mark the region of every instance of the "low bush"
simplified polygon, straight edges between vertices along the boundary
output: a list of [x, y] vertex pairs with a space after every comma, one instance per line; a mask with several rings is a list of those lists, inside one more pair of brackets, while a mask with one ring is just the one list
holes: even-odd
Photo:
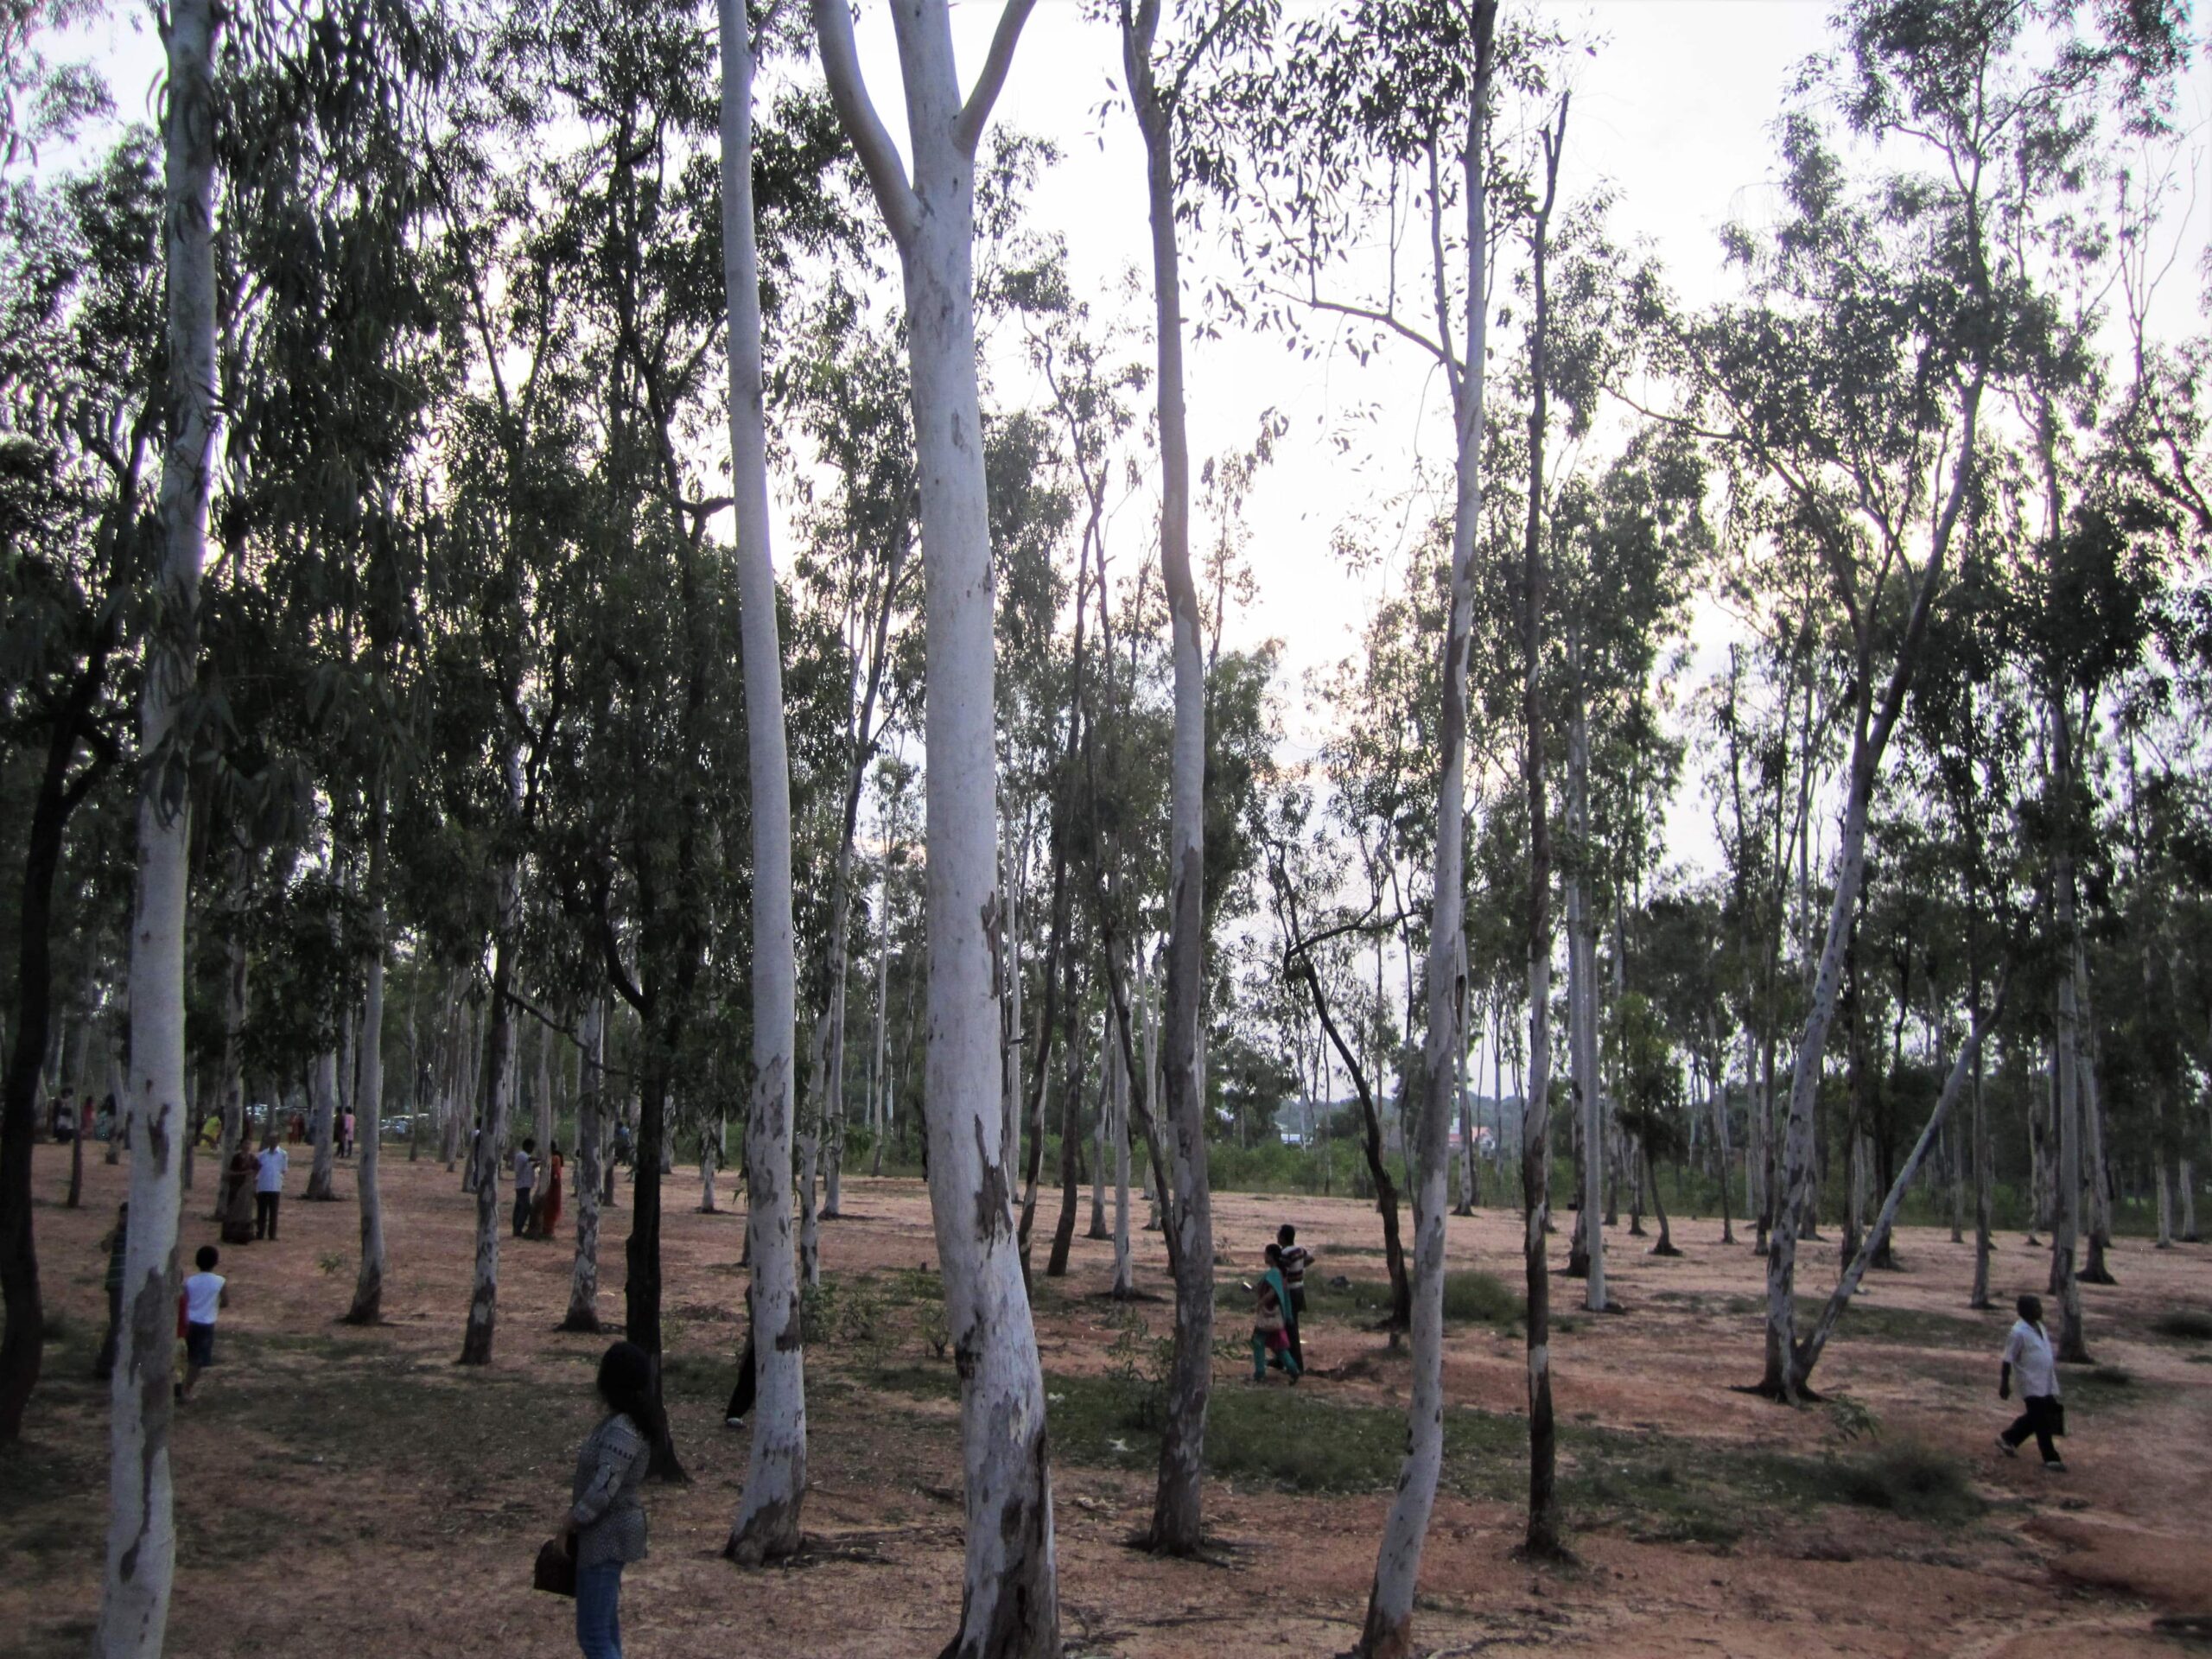
[[1842, 1500], [1861, 1507], [1886, 1510], [1910, 1518], [1934, 1521], [1958, 1521], [1981, 1514], [1983, 1507], [1957, 1461], [1919, 1441], [1900, 1439], [1860, 1458], [1838, 1461], [1832, 1465], [1834, 1494]]

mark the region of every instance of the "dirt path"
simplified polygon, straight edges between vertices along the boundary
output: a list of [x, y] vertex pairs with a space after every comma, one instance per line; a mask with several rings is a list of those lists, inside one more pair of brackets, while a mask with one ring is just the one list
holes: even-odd
[[[1829, 1497], [1807, 1484], [1872, 1453], [1827, 1411], [1785, 1412], [1734, 1391], [1756, 1374], [1761, 1263], [1709, 1219], [1681, 1218], [1674, 1261], [1612, 1234], [1608, 1277], [1625, 1317], [1582, 1315], [1563, 1281], [1554, 1357], [1578, 1568], [1535, 1572], [1516, 1563], [1521, 1337], [1490, 1323], [1456, 1326], [1447, 1355], [1453, 1450], [1425, 1566], [1421, 1639], [1440, 1651], [1618, 1656], [2126, 1656], [2179, 1651], [2147, 1634], [2153, 1612], [2212, 1606], [2212, 1348], [2156, 1337], [2150, 1321], [2170, 1306], [2212, 1306], [2208, 1251], [2120, 1244], [2117, 1287], [2085, 1289], [2101, 1376], [2069, 1372], [2071, 1475], [1995, 1458], [1994, 1357], [2006, 1320], [1963, 1308], [1971, 1253], [1934, 1230], [1900, 1238], [1904, 1273], [1878, 1274], [1823, 1363], [1818, 1384], [1872, 1414], [1883, 1447], [1923, 1446], [1967, 1471], [1979, 1515], [1919, 1521]], [[486, 1372], [456, 1369], [473, 1212], [453, 1176], [396, 1152], [385, 1160], [392, 1264], [381, 1329], [336, 1326], [351, 1293], [353, 1207], [286, 1200], [283, 1243], [224, 1251], [235, 1299], [221, 1325], [222, 1360], [176, 1429], [181, 1562], [171, 1653], [497, 1656], [570, 1651], [567, 1605], [528, 1591], [530, 1555], [558, 1518], [601, 1338], [553, 1332], [566, 1305], [569, 1245], [505, 1242], [496, 1362]], [[669, 1342], [676, 1429], [691, 1484], [650, 1491], [653, 1553], [625, 1588], [626, 1649], [635, 1656], [898, 1655], [935, 1651], [957, 1617], [960, 1544], [956, 1399], [928, 1329], [933, 1248], [920, 1184], [848, 1179], [848, 1217], [824, 1225], [825, 1330], [809, 1350], [812, 1546], [802, 1564], [747, 1576], [718, 1559], [744, 1467], [744, 1440], [719, 1421], [742, 1319], [741, 1211], [696, 1213], [696, 1172], [679, 1171], [667, 1188]], [[1208, 1491], [1223, 1565], [1157, 1562], [1123, 1547], [1150, 1503], [1142, 1436], [1102, 1411], [1168, 1323], [1165, 1302], [1141, 1305], [1143, 1334], [1107, 1298], [1110, 1247], [1078, 1237], [1071, 1278], [1039, 1289], [1039, 1335], [1054, 1396], [1057, 1519], [1069, 1652], [1222, 1658], [1342, 1651], [1357, 1630], [1388, 1489], [1404, 1370], [1350, 1313], [1316, 1315], [1306, 1338], [1318, 1375], [1299, 1391], [1255, 1391], [1231, 1356], [1217, 1364], [1216, 1435], [1312, 1436], [1341, 1464], [1235, 1464]], [[44, 1279], [64, 1320], [24, 1448], [0, 1457], [0, 1651], [76, 1655], [92, 1630], [105, 1504], [105, 1395], [85, 1378], [102, 1312], [99, 1249], [124, 1173], [92, 1162], [86, 1210], [60, 1209], [67, 1161], [41, 1149], [36, 1221]], [[1279, 1219], [1296, 1219], [1325, 1278], [1382, 1279], [1373, 1213], [1351, 1200], [1219, 1198], [1225, 1280], [1247, 1268]], [[1452, 1224], [1450, 1263], [1518, 1277], [1517, 1217], [1496, 1211]], [[2000, 1297], [2041, 1287], [2045, 1257], [2008, 1237], [1995, 1276]], [[626, 1197], [609, 1219], [602, 1318], [616, 1321]], [[1165, 1293], [1165, 1260], [1156, 1235], [1140, 1244], [1140, 1285]], [[213, 1241], [205, 1169], [185, 1243]]]

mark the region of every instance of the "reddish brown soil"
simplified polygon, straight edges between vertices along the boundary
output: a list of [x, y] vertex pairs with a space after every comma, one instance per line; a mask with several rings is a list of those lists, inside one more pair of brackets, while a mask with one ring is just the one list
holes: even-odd
[[[442, 1167], [386, 1154], [391, 1266], [382, 1328], [345, 1329], [358, 1224], [352, 1205], [286, 1201], [283, 1243], [224, 1252], [235, 1296], [221, 1328], [226, 1354], [175, 1428], [180, 1560], [168, 1651], [181, 1655], [508, 1655], [572, 1651], [569, 1605], [529, 1590], [530, 1558], [561, 1515], [575, 1444], [590, 1421], [589, 1367], [606, 1338], [554, 1332], [567, 1300], [569, 1244], [504, 1243], [496, 1361], [487, 1372], [454, 1367], [466, 1303], [472, 1205]], [[2207, 1249], [2121, 1243], [2113, 1256], [2120, 1287], [2086, 1290], [2093, 1347], [2133, 1382], [2079, 1392], [2065, 1477], [1994, 1456], [1996, 1315], [1987, 1338], [1918, 1344], [1844, 1331], [1815, 1382], [1872, 1409], [1887, 1440], [1911, 1435], [1965, 1461], [1989, 1507], [1981, 1519], [1939, 1528], [1840, 1503], [1767, 1513], [1732, 1546], [1637, 1542], [1616, 1517], [1569, 1515], [1580, 1566], [1533, 1570], [1510, 1559], [1520, 1528], [1511, 1503], [1440, 1500], [1425, 1561], [1418, 1641], [1441, 1653], [1688, 1656], [1958, 1655], [2116, 1659], [2181, 1650], [2150, 1632], [2156, 1614], [2212, 1608], [2212, 1345], [2156, 1338], [2149, 1321], [2170, 1306], [2212, 1306]], [[653, 1554], [625, 1581], [626, 1649], [635, 1657], [931, 1654], [953, 1629], [961, 1595], [957, 1413], [948, 1400], [874, 1387], [869, 1364], [937, 1365], [917, 1325], [899, 1325], [869, 1361], [827, 1344], [810, 1352], [811, 1479], [804, 1564], [747, 1574], [718, 1559], [743, 1472], [745, 1444], [709, 1396], [741, 1335], [741, 1211], [699, 1215], [696, 1173], [671, 1181], [666, 1262], [671, 1354], [693, 1369], [674, 1416], [690, 1484], [648, 1490]], [[1219, 1658], [1341, 1651], [1357, 1631], [1386, 1496], [1308, 1496], [1237, 1480], [1209, 1489], [1209, 1519], [1225, 1548], [1215, 1565], [1151, 1560], [1123, 1546], [1149, 1510], [1147, 1478], [1062, 1459], [1054, 1471], [1065, 1631], [1071, 1653]], [[1608, 1269], [1624, 1318], [1579, 1315], [1580, 1284], [1554, 1281], [1555, 1303], [1573, 1322], [1552, 1346], [1560, 1420], [1711, 1446], [1816, 1452], [1835, 1441], [1827, 1413], [1783, 1411], [1735, 1391], [1758, 1374], [1758, 1315], [1729, 1304], [1761, 1292], [1763, 1264], [1707, 1218], [1676, 1221], [1681, 1259], [1661, 1261], [1616, 1230]], [[41, 1149], [36, 1223], [46, 1287], [66, 1319], [22, 1447], [0, 1456], [0, 1652], [79, 1653], [95, 1615], [105, 1498], [105, 1395], [83, 1378], [102, 1316], [99, 1246], [124, 1172], [91, 1163], [86, 1209], [65, 1211], [66, 1157]], [[1321, 1252], [1320, 1274], [1380, 1279], [1379, 1228], [1356, 1202], [1230, 1195], [1216, 1201], [1221, 1243], [1242, 1264], [1286, 1217]], [[933, 1262], [926, 1199], [918, 1182], [853, 1180], [823, 1247], [833, 1278]], [[1046, 1367], [1062, 1376], [1103, 1369], [1115, 1336], [1108, 1244], [1078, 1238], [1070, 1281], [1039, 1302]], [[1876, 1275], [1866, 1307], [1962, 1315], [1971, 1249], [1928, 1229], [1899, 1238], [1904, 1272]], [[1365, 1331], [1322, 1319], [1308, 1327], [1313, 1392], [1360, 1404], [1400, 1403], [1404, 1371]], [[1520, 1338], [1478, 1325], [1452, 1332], [1446, 1381], [1454, 1404], [1516, 1412], [1523, 1403]], [[1519, 1281], [1518, 1217], [1497, 1210], [1452, 1224], [1451, 1260]], [[2014, 1236], [2002, 1239], [1996, 1290], [2040, 1289], [2047, 1260]], [[617, 1320], [627, 1188], [609, 1221], [602, 1317]], [[1165, 1292], [1165, 1262], [1156, 1235], [1141, 1245], [1140, 1284]], [[185, 1244], [213, 1239], [205, 1168]], [[1834, 1245], [1810, 1247], [1821, 1288], [1833, 1274]], [[1248, 1388], [1224, 1359], [1219, 1385]]]

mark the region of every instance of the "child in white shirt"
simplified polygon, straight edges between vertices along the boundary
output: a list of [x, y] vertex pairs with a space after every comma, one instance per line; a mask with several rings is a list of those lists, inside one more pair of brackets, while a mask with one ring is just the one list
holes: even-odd
[[198, 1271], [184, 1281], [183, 1290], [187, 1364], [185, 1377], [176, 1389], [178, 1401], [188, 1400], [201, 1372], [214, 1363], [213, 1340], [219, 1310], [227, 1302], [226, 1279], [213, 1271], [219, 1260], [219, 1251], [213, 1246], [202, 1246], [194, 1256]]

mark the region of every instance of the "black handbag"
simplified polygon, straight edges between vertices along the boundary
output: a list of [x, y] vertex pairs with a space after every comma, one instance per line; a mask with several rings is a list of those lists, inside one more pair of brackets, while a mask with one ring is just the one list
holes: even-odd
[[533, 1588], [538, 1591], [573, 1599], [576, 1592], [577, 1567], [573, 1548], [573, 1540], [556, 1537], [545, 1541], [537, 1554], [534, 1568]]

